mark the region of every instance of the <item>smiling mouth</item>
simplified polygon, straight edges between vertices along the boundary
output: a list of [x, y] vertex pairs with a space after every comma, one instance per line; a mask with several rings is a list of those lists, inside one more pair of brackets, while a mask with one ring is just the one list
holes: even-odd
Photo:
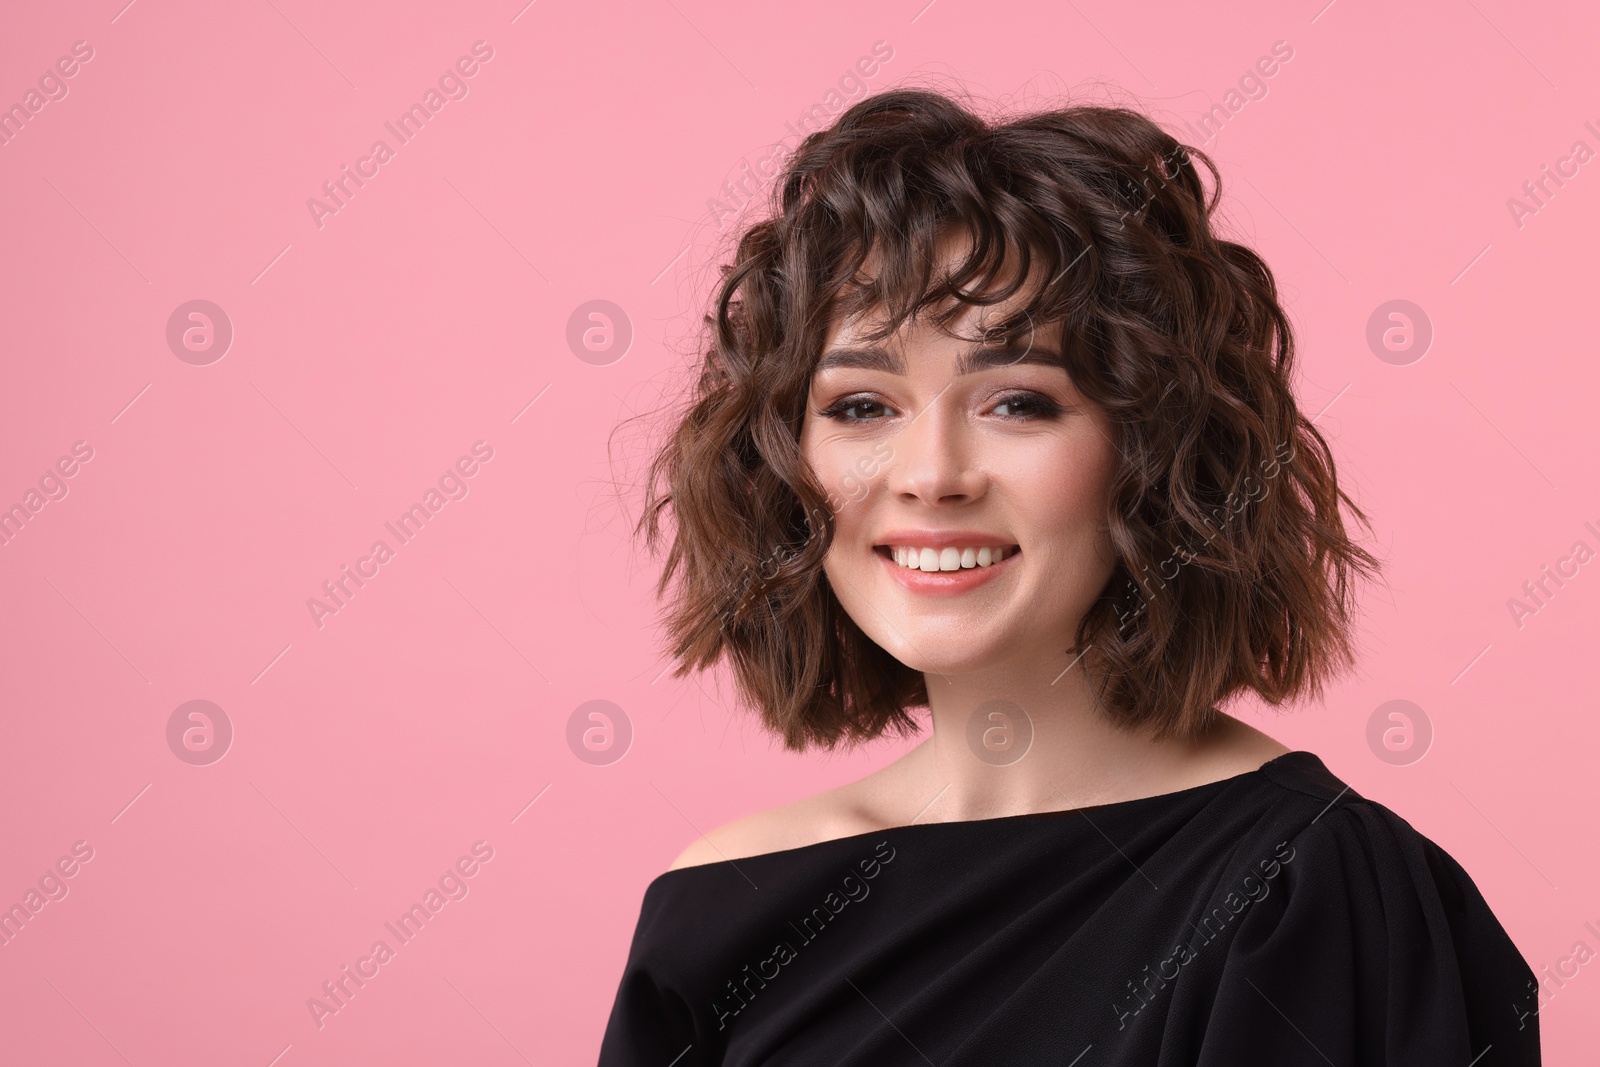
[[909, 546], [878, 545], [873, 547], [873, 552], [905, 570], [923, 573], [951, 573], [986, 568], [1020, 553], [1020, 547], [1016, 545], [931, 548], [920, 548]]

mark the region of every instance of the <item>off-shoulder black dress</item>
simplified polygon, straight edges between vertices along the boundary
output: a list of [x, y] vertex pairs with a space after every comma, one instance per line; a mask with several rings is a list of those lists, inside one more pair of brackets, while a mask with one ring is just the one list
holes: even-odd
[[1533, 974], [1466, 873], [1449, 855], [1384, 806], [1357, 796], [1310, 753], [1296, 750], [1237, 777], [1158, 796], [1073, 810], [898, 827], [745, 858], [667, 871], [648, 886], [600, 1054], [600, 1067], [700, 1067], [704, 1065], [934, 1065], [938, 1067], [1176, 1065], [1521, 1067], [1540, 1063]]

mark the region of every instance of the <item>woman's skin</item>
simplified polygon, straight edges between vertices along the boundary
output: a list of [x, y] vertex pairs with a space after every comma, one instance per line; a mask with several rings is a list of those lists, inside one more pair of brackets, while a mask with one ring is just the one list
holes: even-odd
[[[1072, 642], [1077, 623], [1111, 578], [1115, 560], [1104, 519], [1116, 453], [1110, 423], [1077, 393], [1064, 368], [1016, 359], [957, 377], [957, 358], [980, 346], [983, 328], [1026, 299], [1026, 289], [1001, 306], [967, 309], [951, 337], [919, 319], [880, 345], [900, 366], [827, 365], [829, 353], [854, 345], [860, 323], [835, 321], [811, 384], [800, 440], [803, 455], [840, 507], [824, 570], [840, 603], [869, 638], [927, 678], [932, 735], [880, 770], [849, 784], [726, 824], [695, 841], [672, 863], [675, 868], [749, 856], [912, 823], [982, 819], [1116, 802], [1168, 793], [1249, 772], [1290, 749], [1225, 713], [1200, 737], [1159, 739], [1114, 725], [1098, 710]], [[893, 563], [873, 550], [891, 530], [964, 530], [987, 535], [960, 543], [1015, 545], [1021, 550], [985, 583], [952, 596], [910, 591], [895, 580]], [[1032, 724], [1033, 741], [1023, 757], [1005, 766], [984, 760], [969, 744], [969, 721], [983, 704], [999, 699], [1021, 707]], [[1024, 352], [1059, 351], [1058, 324], [1020, 342]]]

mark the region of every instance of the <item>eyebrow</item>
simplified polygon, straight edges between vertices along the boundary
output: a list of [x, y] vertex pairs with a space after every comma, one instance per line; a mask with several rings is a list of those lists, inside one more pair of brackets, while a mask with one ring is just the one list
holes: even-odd
[[[964, 352], [957, 360], [955, 376], [963, 376], [1001, 367], [1030, 364], [1065, 368], [1060, 354], [1050, 349], [1038, 347], [1024, 348], [1013, 346], [979, 346]], [[819, 360], [812, 374], [835, 368], [851, 368], [882, 371], [903, 376], [906, 371], [904, 360], [898, 354], [877, 346], [835, 348], [828, 351]]]

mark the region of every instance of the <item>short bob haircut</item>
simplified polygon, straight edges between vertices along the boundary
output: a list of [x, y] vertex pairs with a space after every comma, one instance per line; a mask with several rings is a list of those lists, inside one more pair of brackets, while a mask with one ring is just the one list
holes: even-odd
[[[1103, 714], [1155, 738], [1196, 735], [1219, 714], [1218, 703], [1248, 688], [1270, 704], [1322, 693], [1326, 679], [1352, 665], [1353, 579], [1378, 573], [1380, 562], [1346, 536], [1341, 503], [1370, 531], [1369, 520], [1337, 484], [1329, 445], [1299, 410], [1289, 384], [1295, 342], [1272, 275], [1259, 255], [1212, 232], [1221, 183], [1215, 164], [1133, 109], [1076, 105], [989, 123], [951, 96], [905, 87], [866, 97], [801, 142], [775, 179], [768, 216], [738, 233], [735, 262], [723, 266], [698, 381], [650, 465], [639, 529], [653, 555], [662, 541], [662, 511], [670, 506], [676, 526], [656, 596], [682, 575], [663, 621], [679, 677], [729, 656], [740, 694], [790, 750], [917, 733], [910, 709], [928, 705], [924, 677], [869, 639], [840, 606], [822, 569], [840, 501], [819, 484], [798, 448], [811, 375], [835, 317], [882, 312], [877, 341], [930, 312], [942, 331], [968, 304], [995, 305], [1036, 277], [1050, 279], [1027, 304], [985, 332], [1009, 342], [1037, 324], [1062, 324], [1063, 362], [1077, 390], [1105, 411], [1116, 430], [1118, 458], [1105, 517], [1119, 563], [1073, 637]], [[956, 269], [933, 276], [936, 248], [953, 229], [972, 238]], [[1207, 200], [1195, 160], [1211, 172], [1213, 195]], [[876, 276], [858, 273], [875, 251]]]

